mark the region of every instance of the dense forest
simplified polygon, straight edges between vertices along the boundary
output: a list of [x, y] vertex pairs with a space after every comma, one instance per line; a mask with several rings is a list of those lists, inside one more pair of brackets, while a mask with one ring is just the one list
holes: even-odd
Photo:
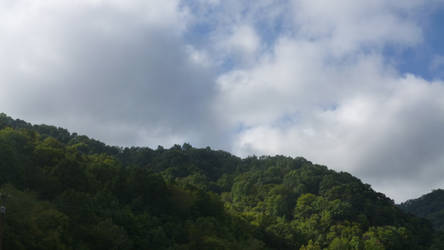
[[441, 240], [442, 249], [444, 249], [444, 190], [438, 189], [424, 195], [417, 199], [412, 199], [400, 204], [400, 208], [407, 212], [415, 215], [419, 217], [425, 218], [432, 222], [434, 227], [437, 231], [441, 231], [442, 237], [435, 237], [436, 240]]
[[168, 149], [141, 147], [122, 148], [109, 146], [99, 141], [49, 125], [35, 125], [0, 114], [0, 205], [6, 206], [6, 213], [1, 217], [0, 230], [3, 234], [3, 249], [58, 249], [65, 250], [112, 249], [355, 249], [444, 249], [438, 226], [434, 229], [427, 219], [416, 217], [407, 205], [400, 206], [412, 213], [406, 213], [383, 194], [373, 191], [369, 185], [347, 173], [334, 171], [301, 158], [270, 156], [239, 158], [228, 153], [207, 148], [194, 148], [188, 144], [174, 146]]

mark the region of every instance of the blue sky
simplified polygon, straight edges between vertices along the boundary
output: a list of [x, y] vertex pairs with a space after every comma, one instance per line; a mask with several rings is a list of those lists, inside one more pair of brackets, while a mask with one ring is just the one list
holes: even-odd
[[421, 25], [424, 33], [423, 36], [424, 41], [420, 44], [412, 48], [406, 49], [396, 53], [388, 53], [388, 56], [393, 58], [398, 61], [397, 69], [403, 73], [412, 73], [428, 80], [432, 80], [436, 78], [444, 78], [444, 70], [443, 65], [436, 67], [433, 64], [436, 57], [444, 55], [444, 34], [442, 25], [444, 22], [444, 11], [443, 6], [434, 10], [428, 15], [423, 18]]
[[120, 146], [170, 146], [187, 142], [195, 146], [222, 149], [240, 156], [277, 154], [301, 156], [339, 171], [348, 171], [399, 202], [444, 186], [444, 153], [444, 48], [443, 44], [444, 1], [440, 0], [333, 0], [168, 0], [164, 1], [146, 0], [50, 0], [44, 1], [22, 0], [0, 1], [0, 111], [31, 122], [53, 124]]

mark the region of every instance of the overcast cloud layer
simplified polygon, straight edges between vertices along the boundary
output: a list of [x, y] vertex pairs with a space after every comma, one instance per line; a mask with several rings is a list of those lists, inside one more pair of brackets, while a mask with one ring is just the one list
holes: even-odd
[[[114, 145], [168, 146], [189, 142], [196, 146], [208, 146], [226, 150], [241, 156], [271, 154], [302, 156], [316, 163], [324, 164], [336, 170], [350, 172], [397, 201], [414, 198], [435, 188], [444, 188], [444, 131], [444, 108], [443, 55], [437, 54], [426, 63], [435, 76], [433, 81], [425, 80], [423, 76], [398, 70], [402, 52], [428, 46], [425, 31], [428, 16], [443, 9], [444, 1], [346, 0], [327, 1], [317, 0], [248, 1], [224, 0], [170, 0], [161, 2], [153, 0], [48, 0], [42, 1], [22, 0], [0, 1], [0, 111], [31, 122], [53, 124], [94, 137]], [[439, 33], [441, 27], [433, 27]]]

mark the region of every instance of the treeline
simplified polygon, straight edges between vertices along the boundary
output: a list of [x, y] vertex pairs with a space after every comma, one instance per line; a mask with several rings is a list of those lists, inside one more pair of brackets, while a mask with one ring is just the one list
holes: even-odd
[[444, 190], [440, 189], [437, 189], [416, 199], [409, 200], [399, 205], [400, 208], [405, 211], [419, 217], [424, 218], [432, 222], [437, 234], [434, 238], [435, 241], [434, 246], [441, 246], [435, 249], [444, 249]]
[[438, 189], [424, 195], [417, 199], [412, 199], [400, 204], [400, 208], [419, 217], [427, 218], [429, 220], [433, 223], [434, 227], [438, 230], [444, 231], [444, 190]]
[[303, 159], [280, 156], [239, 158], [226, 152], [193, 148], [190, 144], [176, 145], [169, 149], [160, 148], [154, 149], [137, 147], [129, 148], [112, 147], [87, 137], [69, 133], [67, 130], [45, 125], [34, 125], [0, 114], [0, 202], [8, 208], [3, 223], [3, 249], [230, 249], [443, 249], [438, 238], [433, 239], [434, 231], [429, 221], [405, 213], [383, 194], [374, 192], [369, 186], [347, 173], [339, 173]]

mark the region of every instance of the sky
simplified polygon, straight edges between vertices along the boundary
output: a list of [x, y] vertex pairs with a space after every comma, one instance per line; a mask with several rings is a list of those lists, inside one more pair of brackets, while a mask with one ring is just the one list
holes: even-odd
[[242, 157], [253, 155], [276, 155], [300, 156], [338, 171], [350, 172], [397, 202], [405, 201], [444, 186], [444, 29], [444, 0], [152, 0], [0, 0], [0, 112], [37, 124], [43, 123], [63, 127], [117, 146], [170, 146], [187, 142], [195, 146], [225, 150]]

